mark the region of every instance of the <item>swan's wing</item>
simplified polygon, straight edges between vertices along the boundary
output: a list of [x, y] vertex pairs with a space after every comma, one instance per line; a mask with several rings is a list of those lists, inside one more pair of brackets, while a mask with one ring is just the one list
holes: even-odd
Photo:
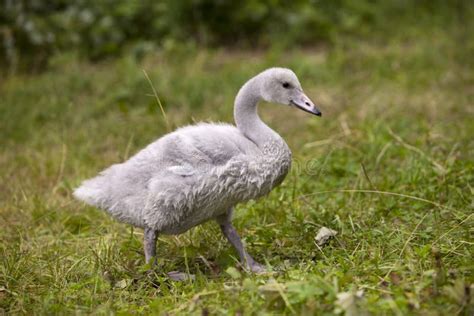
[[[165, 231], [173, 228], [178, 229], [183, 226], [187, 222], [197, 220], [200, 214], [194, 214], [190, 215], [192, 211], [196, 209], [196, 188], [204, 181], [206, 181], [203, 170], [187, 164], [183, 165], [177, 165], [168, 167], [161, 172], [152, 177], [149, 182], [147, 188], [148, 195], [143, 212], [144, 223], [149, 227], [155, 228], [160, 231]], [[212, 169], [212, 166], [207, 167]]]

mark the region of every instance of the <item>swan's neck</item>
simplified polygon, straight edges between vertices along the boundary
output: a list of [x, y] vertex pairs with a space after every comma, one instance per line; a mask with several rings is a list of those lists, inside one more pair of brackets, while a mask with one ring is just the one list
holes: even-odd
[[234, 119], [237, 127], [244, 135], [255, 143], [260, 149], [267, 143], [273, 141], [282, 141], [281, 137], [261, 120], [257, 111], [257, 104], [262, 99], [260, 91], [260, 85], [261, 78], [257, 76], [251, 79], [241, 88], [236, 97], [234, 108]]

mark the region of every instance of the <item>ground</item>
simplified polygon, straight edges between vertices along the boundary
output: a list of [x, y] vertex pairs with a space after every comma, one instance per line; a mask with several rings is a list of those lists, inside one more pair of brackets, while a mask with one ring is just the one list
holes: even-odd
[[[265, 51], [207, 50], [190, 47], [170, 47], [139, 60], [129, 56], [96, 64], [80, 61], [73, 54], [58, 55], [44, 74], [10, 76], [1, 82], [0, 117], [0, 175], [0, 313], [43, 314], [133, 314], [144, 313], [193, 314], [331, 314], [338, 313], [472, 315], [474, 286], [473, 244], [474, 136], [474, 81], [473, 62], [474, 42], [467, 32], [455, 28], [430, 30], [383, 40], [349, 40], [326, 47], [296, 50], [276, 49]], [[106, 166], [122, 161], [170, 129], [202, 120], [231, 122], [233, 98], [244, 81], [269, 66], [287, 66], [296, 72], [306, 92], [323, 111], [322, 119], [272, 103], [259, 106], [262, 118], [286, 139], [294, 155], [293, 169], [282, 185], [265, 198], [237, 206], [234, 222], [251, 254], [271, 270], [268, 274], [250, 275], [238, 267], [236, 256], [214, 223], [208, 223], [177, 237], [161, 236], [158, 243], [158, 265], [155, 276], [147, 276], [142, 249], [142, 231], [114, 221], [106, 213], [73, 200], [71, 189]], [[314, 239], [322, 225], [339, 232], [328, 244], [319, 248]], [[195, 281], [170, 282], [163, 272], [174, 270], [188, 271], [196, 275]], [[152, 85], [164, 106], [164, 116], [154, 95]]]

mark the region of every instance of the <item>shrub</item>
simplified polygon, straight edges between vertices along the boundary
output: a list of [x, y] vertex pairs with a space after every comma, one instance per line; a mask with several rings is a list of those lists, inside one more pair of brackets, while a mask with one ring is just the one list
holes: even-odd
[[199, 45], [212, 46], [240, 46], [244, 47], [267, 46], [276, 43], [287, 45], [312, 45], [320, 43], [332, 44], [341, 36], [366, 36], [379, 33], [393, 32], [410, 24], [429, 20], [428, 25], [434, 21], [443, 23], [469, 6], [469, 1], [426, 1], [390, 0], [384, 1], [362, 0], [357, 1], [345, 0], [324, 1], [320, 0], [307, 1], [253, 0], [236, 1], [214, 0], [166, 0], [160, 1], [146, 0], [140, 1], [118, 0], [4, 0], [0, 7], [0, 33], [2, 45], [0, 52], [0, 63], [15, 69], [19, 64], [35, 68], [45, 65], [49, 56], [58, 51], [75, 50], [88, 59], [95, 60], [119, 54], [127, 47], [144, 48], [162, 45], [167, 40], [193, 42]]

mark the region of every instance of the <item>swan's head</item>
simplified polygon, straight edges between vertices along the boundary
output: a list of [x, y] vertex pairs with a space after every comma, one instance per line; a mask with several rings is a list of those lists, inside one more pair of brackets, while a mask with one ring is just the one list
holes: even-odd
[[303, 91], [300, 83], [294, 72], [289, 69], [283, 68], [270, 68], [260, 74], [261, 78], [260, 94], [263, 99], [268, 102], [277, 103], [296, 107], [302, 110], [321, 117], [321, 112], [305, 94]]

